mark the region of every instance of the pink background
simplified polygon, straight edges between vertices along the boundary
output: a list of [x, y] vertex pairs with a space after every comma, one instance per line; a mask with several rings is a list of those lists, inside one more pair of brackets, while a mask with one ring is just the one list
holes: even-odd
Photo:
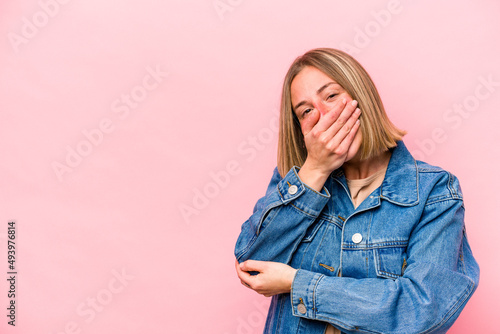
[[275, 162], [277, 137], [276, 122], [281, 82], [293, 58], [314, 47], [347, 48], [368, 70], [379, 89], [392, 121], [409, 132], [405, 143], [417, 157], [450, 170], [460, 178], [466, 205], [467, 234], [481, 269], [481, 284], [450, 333], [498, 333], [499, 269], [498, 245], [500, 229], [491, 209], [498, 207], [498, 192], [500, 77], [499, 59], [500, 3], [496, 1], [373, 1], [367, 2], [230, 0], [180, 1], [25, 0], [0, 2], [0, 174], [0, 277], [7, 277], [7, 221], [17, 222], [17, 327], [7, 326], [7, 280], [0, 278], [0, 333], [261, 333], [268, 300], [242, 287], [235, 274], [233, 248], [241, 226], [268, 184]]

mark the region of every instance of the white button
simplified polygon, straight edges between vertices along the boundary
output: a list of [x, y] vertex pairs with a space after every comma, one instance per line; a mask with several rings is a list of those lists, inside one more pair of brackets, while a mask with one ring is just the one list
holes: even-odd
[[294, 195], [296, 192], [297, 194], [298, 189], [299, 188], [295, 185], [291, 185], [288, 190], [289, 194]]
[[298, 312], [302, 313], [300, 314], [305, 314], [307, 310], [305, 305], [301, 303], [302, 304], [299, 304], [297, 308]]
[[355, 233], [352, 237], [352, 241], [357, 244], [361, 242], [363, 238], [361, 234], [359, 233]]

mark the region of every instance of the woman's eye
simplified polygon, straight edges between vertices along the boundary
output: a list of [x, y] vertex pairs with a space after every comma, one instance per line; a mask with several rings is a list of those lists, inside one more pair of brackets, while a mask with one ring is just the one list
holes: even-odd
[[304, 118], [307, 114], [311, 112], [312, 110], [310, 107], [309, 109], [305, 109], [302, 113], [302, 118]]
[[328, 100], [333, 98], [338, 94], [330, 94], [327, 98]]

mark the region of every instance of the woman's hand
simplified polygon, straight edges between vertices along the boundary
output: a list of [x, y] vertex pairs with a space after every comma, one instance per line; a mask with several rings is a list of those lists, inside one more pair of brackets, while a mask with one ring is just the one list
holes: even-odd
[[310, 115], [301, 121], [301, 128], [304, 138], [307, 151], [307, 158], [299, 173], [301, 180], [315, 190], [320, 191], [329, 175], [336, 169], [343, 165], [348, 156], [349, 150], [359, 128], [359, 117], [361, 113], [355, 100], [347, 102], [344, 98], [320, 118], [320, 112], [315, 108]]
[[[243, 285], [267, 297], [282, 293], [286, 293], [290, 292], [293, 280], [297, 270], [285, 264], [277, 262], [263, 261], [250, 260], [240, 263], [236, 260], [235, 264], [237, 273]], [[256, 271], [260, 273], [257, 275], [250, 275], [249, 271]]]

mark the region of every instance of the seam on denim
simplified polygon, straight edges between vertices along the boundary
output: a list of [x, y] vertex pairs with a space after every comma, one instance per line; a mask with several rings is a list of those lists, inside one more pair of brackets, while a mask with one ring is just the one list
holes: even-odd
[[[344, 246], [342, 242], [341, 242], [340, 247], [339, 262], [338, 271], [338, 275], [342, 275], [343, 261], [343, 256]], [[341, 241], [343, 240], [344, 240], [344, 234], [345, 230], [346, 229], [342, 228], [341, 233]]]
[[278, 182], [277, 188], [277, 192], [279, 193], [282, 203], [284, 203], [284, 199], [283, 195], [280, 190], [279, 184]]
[[[346, 323], [342, 322], [337, 319], [328, 317], [329, 316], [317, 316], [315, 320], [319, 320], [331, 323], [347, 329], [348, 330], [356, 330], [365, 333], [382, 334], [382, 332], [370, 331], [369, 330], [356, 328], [356, 326], [350, 325]], [[343, 330], [340, 331], [343, 332]]]
[[[370, 277], [369, 272], [369, 260], [368, 256], [365, 255], [365, 260], [366, 274], [365, 274], [367, 278]], [[369, 252], [364, 252], [367, 253]]]
[[427, 198], [426, 206], [427, 204], [431, 204], [437, 202], [449, 200], [463, 200], [463, 198], [458, 196], [451, 196], [448, 194], [446, 195], [438, 195], [430, 197]]
[[463, 304], [467, 302], [471, 295], [474, 290], [475, 283], [469, 278], [469, 283], [465, 289], [464, 290], [463, 294], [458, 298], [456, 302], [450, 309], [443, 317], [441, 321], [432, 327], [420, 333], [421, 334], [423, 334], [431, 332], [438, 328], [448, 321], [457, 311], [462, 305]]
[[383, 194], [382, 187], [384, 185], [381, 185], [381, 189], [380, 198], [394, 204], [407, 207], [417, 205], [420, 201], [420, 195], [418, 190], [420, 189], [419, 182], [420, 184], [419, 178], [419, 174], [421, 170], [421, 166], [420, 168], [417, 161], [412, 157], [413, 161], [413, 165], [415, 173], [416, 186], [415, 191], [416, 195], [416, 199], [414, 202], [408, 203], [402, 203], [384, 196]]
[[282, 310], [284, 307], [284, 299], [282, 298], [280, 298], [279, 302], [278, 300], [279, 305], [279, 307], [278, 305], [279, 310], [277, 318], [278, 320], [277, 324], [277, 328], [276, 328], [278, 333], [279, 333], [279, 329], [281, 324], [281, 318]]
[[338, 223], [339, 222], [333, 221], [328, 221], [327, 223], [335, 225], [335, 226], [341, 230], [343, 227], [343, 226]]
[[256, 238], [257, 240], [257, 236], [255, 233], [254, 235], [250, 241], [249, 241], [247, 246], [240, 251], [236, 257], [238, 261], [240, 260], [242, 256], [244, 256], [251, 247], [255, 242]]
[[290, 299], [292, 311], [292, 315], [293, 314], [295, 313], [294, 302], [294, 285], [296, 278], [298, 274], [301, 269], [299, 269], [301, 268], [297, 269], [294, 275], [294, 277], [292, 281], [292, 285], [290, 291]]
[[403, 239], [401, 240], [394, 240], [378, 242], [373, 243], [369, 243], [368, 246], [375, 248], [397, 247], [406, 247], [409, 241], [408, 239]]
[[452, 196], [453, 197], [457, 196], [457, 191], [456, 193], [452, 186], [453, 182], [453, 175], [451, 173], [447, 172], [448, 178], [447, 186]]
[[[314, 218], [304, 233], [304, 235], [302, 237], [301, 241], [307, 242], [311, 242], [314, 238], [321, 227], [324, 223], [324, 220], [322, 219]], [[306, 235], [310, 227], [313, 227], [310, 234], [308, 235]]]
[[[315, 263], [316, 263], [316, 260], [318, 253], [319, 252], [327, 234], [327, 231], [324, 231], [323, 236], [322, 234], [321, 240], [318, 247], [316, 247], [316, 250], [313, 257], [311, 262], [311, 266], [310, 270], [312, 271], [313, 268]], [[319, 228], [318, 226], [318, 230], [315, 232], [318, 233]]]
[[370, 251], [372, 251], [372, 255], [374, 259], [374, 268], [376, 276], [378, 276], [379, 260], [377, 252], [374, 248], [373, 250]]
[[327, 193], [326, 195], [321, 193], [310, 187], [307, 184], [303, 183], [304, 187], [307, 188], [312, 191], [316, 194], [320, 195], [325, 198], [328, 198], [328, 200], [331, 196], [328, 190], [323, 186], [322, 190], [325, 190], [326, 194]]
[[295, 334], [299, 334], [299, 330], [301, 327], [301, 322], [304, 321], [302, 317], [299, 317], [299, 321], [296, 327]]
[[[400, 206], [407, 207], [414, 206], [419, 204], [419, 195], [417, 190], [417, 199], [414, 201], [410, 203], [403, 203], [392, 199], [384, 196], [381, 193], [380, 198], [385, 200], [393, 204], [399, 205]], [[370, 208], [371, 209], [374, 207]]]
[[[256, 231], [256, 235], [259, 236], [260, 234], [262, 229], [264, 229], [272, 223], [275, 219], [279, 212], [282, 208], [282, 206], [278, 205], [273, 207], [269, 207], [264, 213], [260, 219]], [[264, 222], [269, 219], [269, 221], [266, 226], [263, 227]]]
[[461, 198], [453, 198], [447, 197], [449, 198], [445, 198], [437, 200], [433, 200], [432, 202], [428, 202], [425, 204], [425, 208], [426, 208], [431, 205], [437, 204], [438, 203], [442, 203], [448, 201], [459, 201], [463, 202], [463, 199]]
[[380, 276], [382, 276], [396, 279], [402, 276], [394, 273], [388, 272], [384, 270], [381, 269], [382, 259], [381, 254], [375, 250], [374, 253], [376, 253], [377, 258], [376, 269], [377, 275], [378, 277], [380, 272]]
[[393, 248], [403, 248], [407, 246], [409, 242], [403, 243], [399, 243], [391, 245], [392, 242], [389, 242], [385, 244], [381, 243], [360, 245], [348, 243], [344, 243], [343, 242], [342, 247], [347, 250], [353, 250], [351, 251], [358, 250], [370, 250], [374, 249]]
[[315, 218], [318, 216], [313, 214], [312, 214], [305, 211], [301, 209], [295, 205], [294, 204], [290, 204], [291, 206], [304, 214], [313, 218]]
[[306, 254], [307, 254], [309, 246], [310, 248], [311, 243], [308, 243], [306, 248], [303, 253], [302, 256], [298, 269], [303, 269], [302, 267], [304, 260]]
[[437, 173], [446, 172], [446, 170], [445, 170], [440, 167], [428, 165], [429, 166], [423, 167], [425, 166], [419, 166], [418, 169], [419, 172], [430, 173]]
[[318, 217], [318, 219], [321, 219], [325, 221], [326, 223], [333, 224], [339, 227], [340, 228], [342, 228], [342, 224], [339, 223], [335, 218], [328, 214], [321, 212]]
[[465, 224], [462, 231], [462, 239], [460, 247], [459, 260], [460, 261], [461, 261], [463, 269], [463, 274], [469, 277], [467, 274], [467, 268], [463, 254], [464, 252], [464, 241], [466, 241], [465, 228]]
[[350, 192], [348, 188], [346, 188], [346, 187], [339, 179], [335, 178], [334, 179], [344, 190], [350, 199], [351, 197]]
[[[373, 218], [374, 212], [373, 209], [370, 213], [368, 224], [367, 223], [368, 228], [366, 240], [366, 245], [371, 244], [370, 239], [371, 241], [371, 229]], [[369, 273], [368, 258], [367, 259], [366, 265], [367, 267], [367, 277], [369, 277]]]
[[313, 319], [316, 319], [317, 313], [318, 313], [316, 305], [316, 293], [317, 287], [319, 283], [325, 276], [326, 275], [321, 274], [320, 275], [316, 281], [315, 285], [314, 286], [312, 295], [313, 309]]
[[[273, 202], [267, 206], [263, 212], [263, 213], [259, 219], [259, 221], [256, 227], [256, 230], [255, 233], [257, 237], [260, 233], [261, 228], [262, 224], [270, 211], [273, 209], [280, 207], [282, 205], [278, 202]], [[273, 221], [271, 221], [268, 225], [272, 222]]]
[[[272, 206], [276, 203], [272, 203], [267, 207], [262, 216], [259, 220], [259, 222], [256, 228], [254, 235], [248, 243], [247, 246], [242, 249], [239, 253], [240, 255], [236, 257], [239, 260], [253, 245], [260, 234], [260, 227], [261, 227], [265, 217], [269, 211], [280, 206], [281, 205], [277, 204], [274, 206]], [[269, 225], [272, 221], [268, 224], [269, 227]]]
[[396, 279], [403, 276], [396, 274], [387, 272], [380, 270], [379, 269], [380, 275], [380, 276], [387, 277], [392, 279]]

